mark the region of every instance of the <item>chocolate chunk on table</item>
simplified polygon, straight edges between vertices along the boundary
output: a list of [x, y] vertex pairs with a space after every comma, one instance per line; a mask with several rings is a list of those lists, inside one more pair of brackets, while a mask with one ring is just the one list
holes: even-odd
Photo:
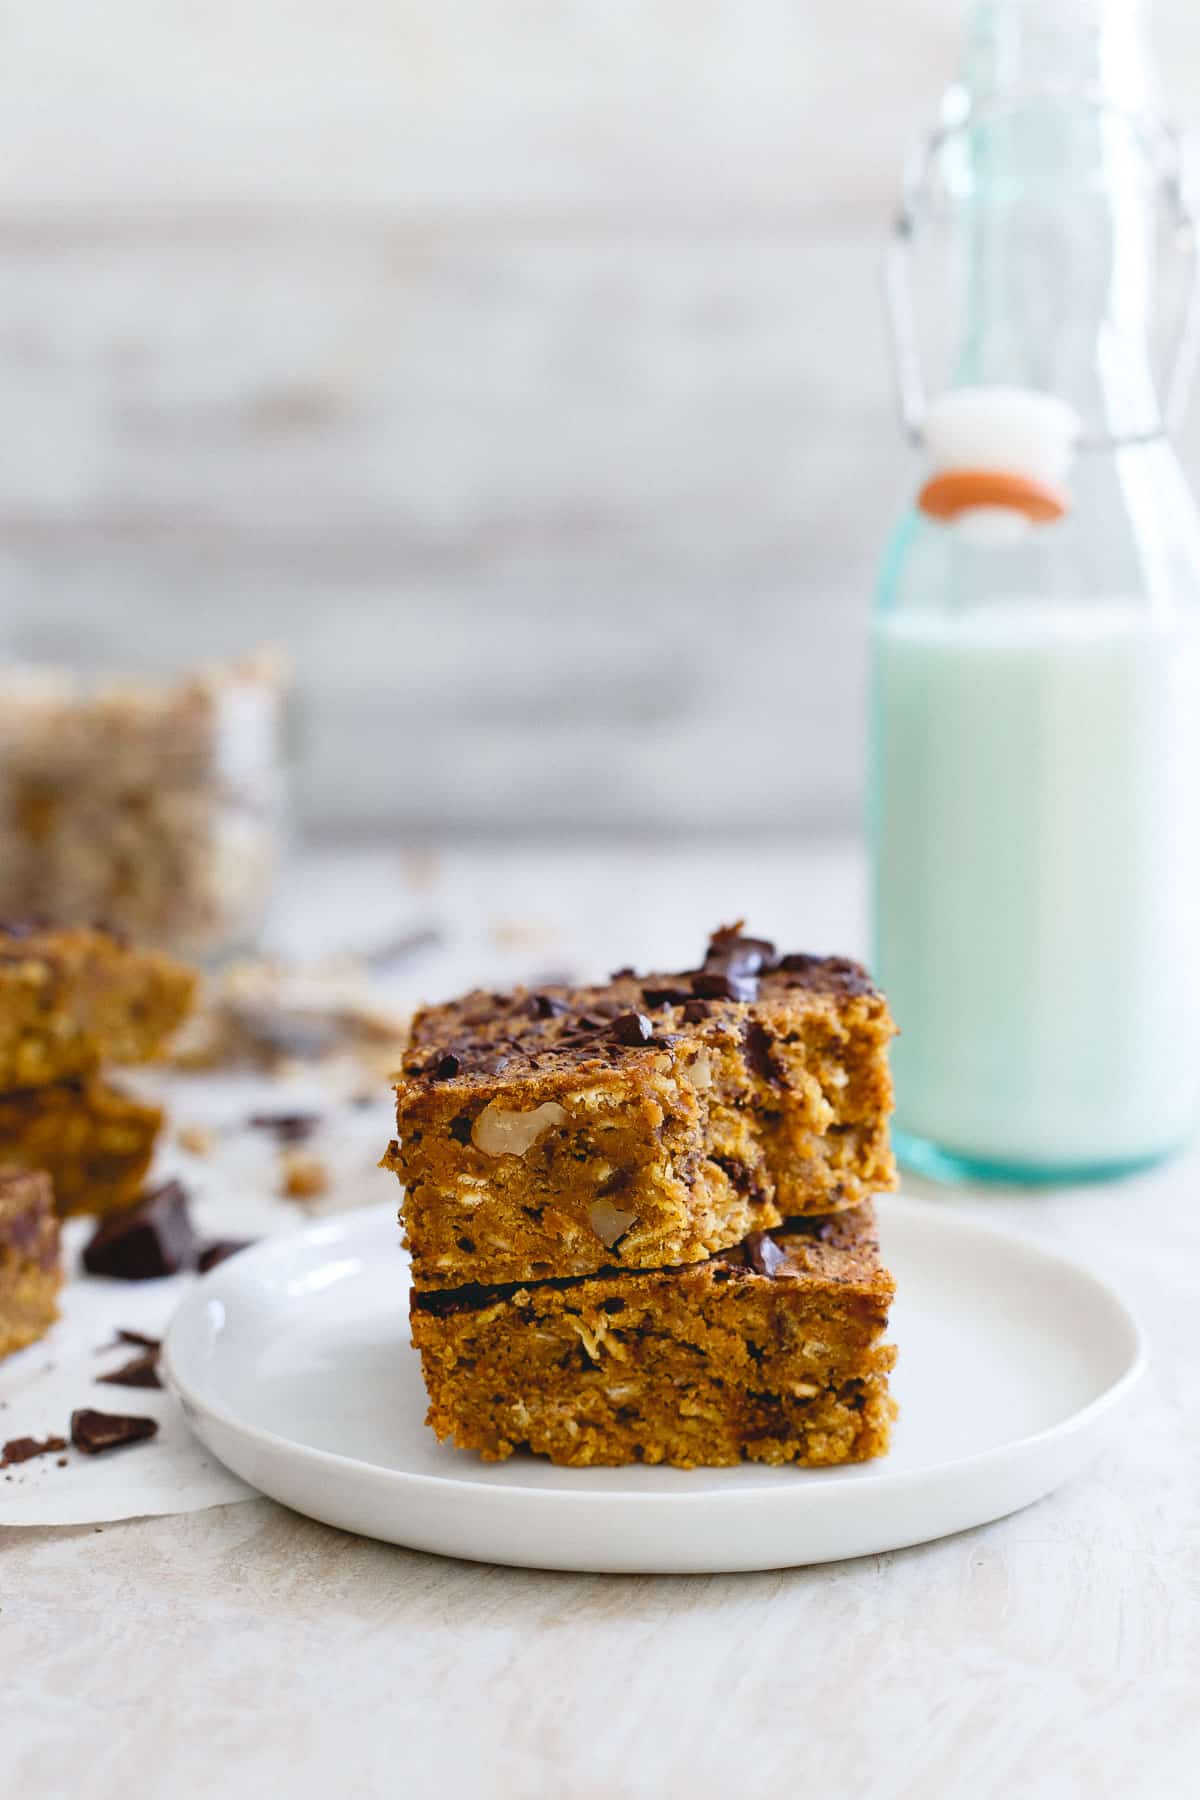
[[263, 1113], [252, 1115], [249, 1121], [250, 1127], [272, 1133], [280, 1143], [290, 1144], [303, 1142], [315, 1133], [321, 1122], [321, 1114], [310, 1111]]
[[202, 1246], [197, 1256], [196, 1265], [199, 1272], [204, 1273], [245, 1249], [251, 1247], [256, 1240], [225, 1239], [210, 1241]]
[[93, 1409], [79, 1409], [71, 1414], [71, 1440], [76, 1448], [88, 1455], [96, 1455], [153, 1437], [158, 1432], [158, 1422], [151, 1417], [110, 1414]]
[[102, 1384], [151, 1389], [161, 1389], [163, 1384], [158, 1373], [159, 1350], [145, 1350], [115, 1370], [96, 1378]]
[[83, 1251], [84, 1267], [91, 1273], [126, 1280], [156, 1279], [193, 1266], [197, 1244], [188, 1209], [187, 1195], [181, 1183], [171, 1180], [148, 1194], [135, 1208], [104, 1220]]

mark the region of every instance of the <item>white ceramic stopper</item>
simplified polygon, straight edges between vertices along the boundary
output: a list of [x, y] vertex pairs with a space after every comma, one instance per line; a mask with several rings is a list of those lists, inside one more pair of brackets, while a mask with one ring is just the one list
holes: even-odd
[[1071, 406], [1056, 397], [1030, 389], [997, 386], [958, 388], [945, 392], [930, 404], [925, 425], [925, 446], [933, 472], [968, 469], [1003, 471], [1055, 485], [1061, 484], [1071, 464], [1080, 426], [1079, 416]]

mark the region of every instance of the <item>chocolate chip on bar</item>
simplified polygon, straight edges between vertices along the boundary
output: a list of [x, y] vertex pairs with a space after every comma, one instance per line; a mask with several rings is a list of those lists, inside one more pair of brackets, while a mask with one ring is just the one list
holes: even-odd
[[620, 1043], [635, 1046], [649, 1042], [654, 1034], [654, 1028], [651, 1021], [644, 1013], [637, 1011], [620, 1014], [610, 1025], [611, 1033]]
[[743, 1249], [747, 1265], [764, 1277], [773, 1277], [787, 1262], [786, 1254], [769, 1234], [763, 1231], [756, 1231], [749, 1234], [744, 1242]]

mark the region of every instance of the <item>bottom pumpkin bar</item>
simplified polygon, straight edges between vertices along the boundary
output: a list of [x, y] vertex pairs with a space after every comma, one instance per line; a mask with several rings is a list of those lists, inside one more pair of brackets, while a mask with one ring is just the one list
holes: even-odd
[[50, 1181], [44, 1173], [20, 1171], [0, 1166], [0, 1357], [4, 1357], [42, 1338], [58, 1316], [57, 1299], [62, 1280], [59, 1224], [55, 1213]]
[[104, 1214], [130, 1206], [137, 1197], [164, 1117], [160, 1108], [141, 1102], [95, 1077], [0, 1095], [0, 1165], [47, 1171], [52, 1181], [59, 1216], [81, 1213]]
[[895, 1407], [887, 1386], [896, 1351], [883, 1340], [894, 1282], [880, 1260], [872, 1204], [833, 1215], [796, 1220], [695, 1265], [637, 1272], [620, 1271], [520, 1285], [413, 1292], [410, 1322], [430, 1401], [427, 1421], [439, 1437], [494, 1461], [526, 1449], [564, 1465], [667, 1463], [683, 1467], [730, 1465], [745, 1460], [818, 1466], [865, 1460], [886, 1452]]

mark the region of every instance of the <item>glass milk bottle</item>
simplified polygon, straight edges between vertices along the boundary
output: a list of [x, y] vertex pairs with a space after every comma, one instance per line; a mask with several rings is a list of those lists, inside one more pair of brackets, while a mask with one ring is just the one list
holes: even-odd
[[1119, 1174], [1172, 1152], [1191, 1135], [1200, 1102], [1200, 536], [1196, 508], [1164, 429], [1151, 366], [1149, 329], [1155, 226], [1170, 175], [1170, 139], [1147, 111], [1150, 92], [1136, 6], [1125, 0], [980, 0], [969, 9], [966, 72], [901, 218], [897, 255], [914, 232], [935, 169], [954, 195], [961, 328], [949, 392], [924, 406], [896, 260], [889, 271], [902, 403], [927, 460], [919, 496], [892, 536], [874, 614], [871, 801], [875, 967], [902, 1030], [894, 1050], [899, 1154], [909, 1166], [944, 1176], [1059, 1182]]

